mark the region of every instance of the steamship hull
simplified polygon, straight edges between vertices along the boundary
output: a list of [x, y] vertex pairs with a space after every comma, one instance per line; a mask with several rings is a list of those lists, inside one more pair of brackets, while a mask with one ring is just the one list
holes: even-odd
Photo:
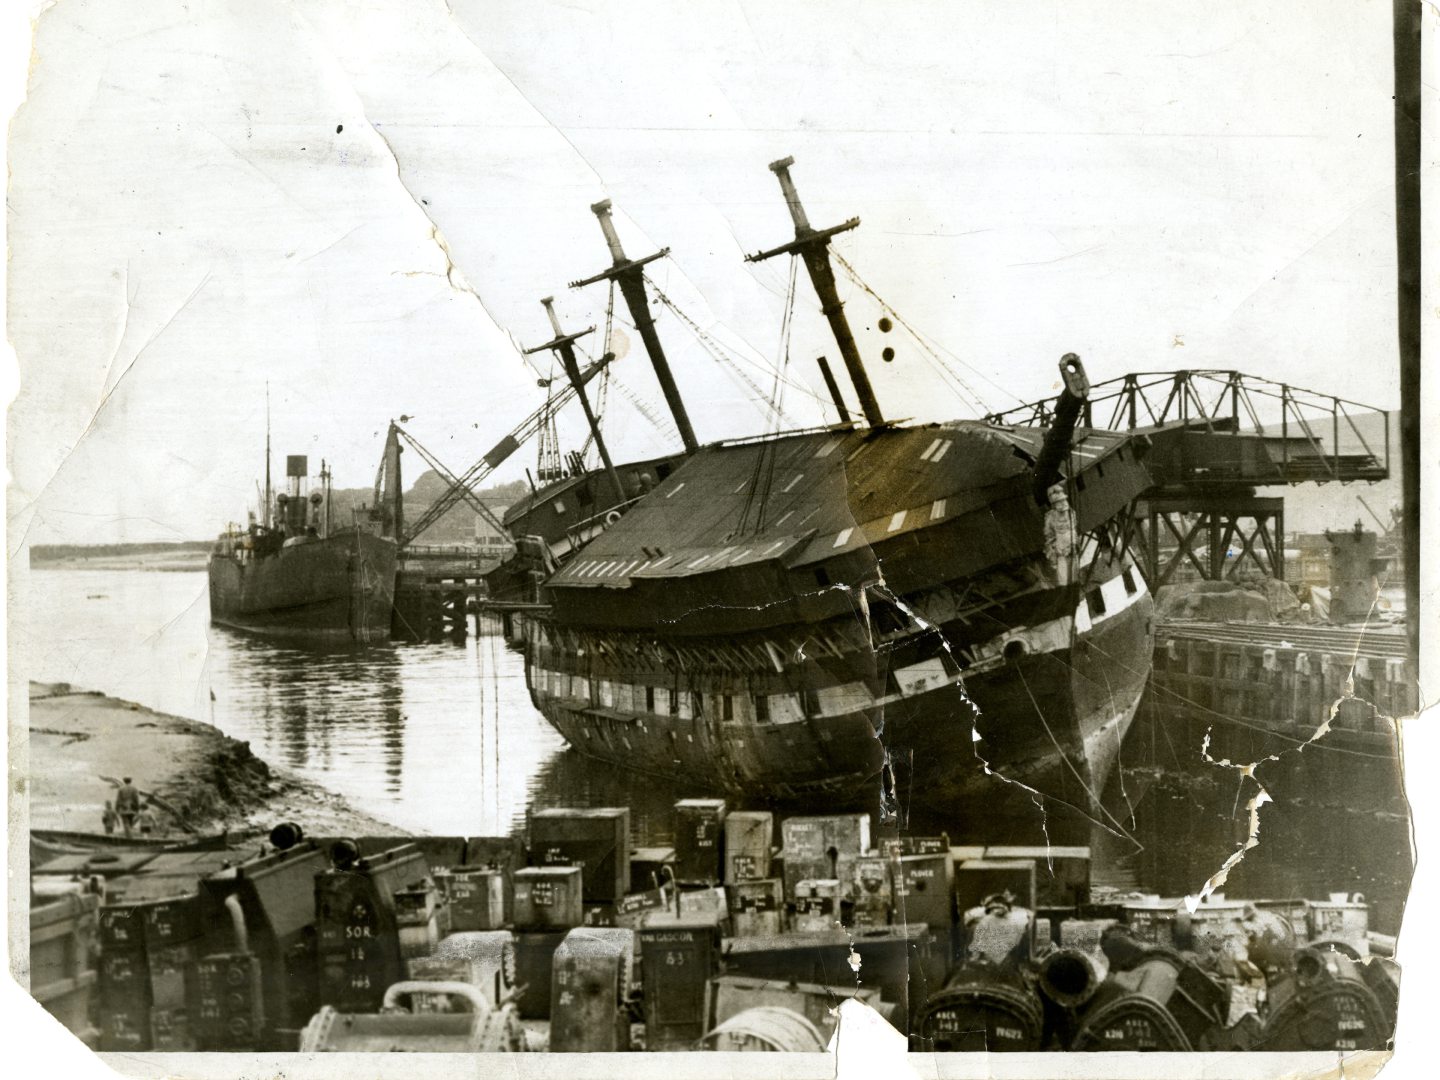
[[211, 621], [216, 624], [271, 636], [366, 642], [384, 640], [389, 636], [396, 575], [397, 547], [394, 541], [357, 530], [291, 544], [264, 558], [248, 558], [238, 550], [214, 552], [208, 564]]
[[[1028, 464], [1043, 434], [962, 424], [934, 428], [802, 435], [769, 444], [704, 449], [545, 583], [552, 607], [527, 626], [527, 681], [534, 705], [579, 754], [709, 791], [783, 802], [857, 803], [877, 796], [967, 815], [1040, 800], [1094, 817], [1149, 674], [1152, 645], [1151, 597], [1123, 545], [1128, 505], [1150, 482], [1127, 439], [1091, 432], [1076, 456], [1071, 483], [1088, 484], [1073, 557], [1059, 565], [1043, 551], [1044, 516], [1032, 499]], [[746, 486], [770, 476], [768, 526], [744, 533]]]

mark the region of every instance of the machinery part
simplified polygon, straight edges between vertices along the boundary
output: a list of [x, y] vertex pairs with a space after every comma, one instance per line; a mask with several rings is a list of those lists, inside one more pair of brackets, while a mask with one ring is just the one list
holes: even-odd
[[234, 951], [240, 953], [248, 953], [249, 949], [248, 933], [245, 919], [245, 915], [241, 900], [238, 894], [233, 893], [225, 897], [224, 906], [231, 918], [233, 931]]
[[330, 847], [328, 855], [332, 865], [335, 869], [342, 870], [349, 869], [359, 861], [360, 855], [359, 845], [353, 840], [349, 839], [341, 839], [335, 841]]
[[488, 1014], [491, 1010], [491, 1005], [477, 986], [465, 982], [409, 980], [391, 985], [385, 992], [382, 1003], [382, 1011], [399, 1009], [398, 1001], [400, 997], [418, 993], [433, 994], [444, 994], [463, 998], [471, 1004], [473, 1013]]
[[625, 1005], [628, 994], [625, 976], [634, 958], [634, 931], [614, 929], [610, 931], [621, 936], [604, 936], [604, 929], [580, 928], [570, 930], [553, 956], [549, 1048], [551, 1052], [616, 1052], [630, 1049], [630, 1019]]
[[728, 1051], [824, 1052], [827, 1046], [816, 1027], [805, 1017], [791, 1009], [777, 1006], [762, 1006], [746, 1010], [731, 1017], [703, 1036], [701, 1042], [709, 1049]]
[[1034, 990], [1019, 973], [976, 964], [964, 966], [957, 970], [940, 992], [932, 995], [920, 1013], [918, 1028], [923, 1049], [939, 1052], [994, 1051], [1035, 1051], [1041, 1048], [1044, 1015], [1041, 1002]]
[[1008, 894], [986, 896], [981, 907], [964, 913], [965, 957], [971, 961], [999, 964], [1023, 961], [1029, 958], [1035, 933], [1034, 916], [1032, 910], [1013, 904]]
[[1108, 974], [1108, 965], [1103, 955], [1074, 948], [1061, 948], [1051, 953], [1040, 965], [1038, 983], [1040, 991], [1052, 1001], [1064, 1008], [1071, 1009], [1078, 1008], [1089, 1002], [1099, 990]]
[[[391, 985], [384, 994], [385, 1011], [377, 1014], [342, 1013], [330, 1006], [323, 1006], [304, 1028], [298, 1045], [301, 1052], [513, 1052], [526, 1049], [524, 1033], [511, 1003], [494, 1010], [476, 987], [465, 983], [408, 981]], [[451, 995], [468, 1001], [474, 1011], [411, 1013], [396, 1009], [398, 999], [408, 994]]]
[[1104, 1051], [1162, 1050], [1167, 1051], [1189, 1051], [1201, 1047], [1203, 1039], [1223, 1024], [1227, 999], [1226, 992], [1195, 965], [1167, 950], [1155, 950], [1131, 970], [1107, 978], [1082, 1015], [1080, 1027], [1070, 1045], [1071, 1050]]
[[1309, 948], [1296, 951], [1293, 976], [1278, 981], [1270, 988], [1268, 1011], [1258, 1049], [1295, 1051], [1385, 1049], [1393, 1034], [1393, 1023], [1363, 974], [1364, 965], [1338, 951]]

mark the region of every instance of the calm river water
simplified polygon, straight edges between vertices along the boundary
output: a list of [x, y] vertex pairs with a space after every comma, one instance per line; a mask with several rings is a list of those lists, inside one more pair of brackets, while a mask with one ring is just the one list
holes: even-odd
[[[636, 843], [668, 843], [673, 801], [703, 795], [577, 757], [530, 706], [520, 657], [494, 636], [472, 636], [463, 644], [389, 644], [359, 648], [303, 649], [209, 626], [206, 575], [202, 572], [32, 570], [18, 582], [11, 626], [18, 670], [30, 679], [67, 682], [166, 712], [212, 722], [272, 763], [319, 782], [374, 815], [419, 833], [470, 835], [505, 834], [522, 824], [527, 806], [627, 805]], [[1231, 895], [1322, 897], [1335, 891], [1364, 891], [1375, 905], [1376, 927], [1393, 932], [1410, 877], [1408, 817], [1389, 763], [1308, 752], [1281, 786], [1307, 795], [1263, 808], [1261, 844], [1249, 853], [1225, 887]], [[1205, 762], [1195, 747], [1175, 747], [1140, 721], [1124, 752], [1134, 813], [1121, 819], [1146, 850], [1125, 860], [1145, 887], [1172, 895], [1195, 892], [1243, 838], [1246, 799], [1255, 794], [1254, 782]], [[1042, 845], [1047, 839], [1038, 817], [1004, 841]], [[1110, 840], [1106, 846], [1116, 853], [1135, 846]]]

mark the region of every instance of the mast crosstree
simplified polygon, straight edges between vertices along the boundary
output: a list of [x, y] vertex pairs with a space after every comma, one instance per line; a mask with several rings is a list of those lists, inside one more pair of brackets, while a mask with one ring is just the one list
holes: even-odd
[[761, 262], [781, 254], [799, 254], [803, 260], [856, 392], [867, 423], [872, 427], [881, 427], [886, 423], [876, 398], [840, 300], [833, 270], [829, 260], [828, 245], [833, 236], [856, 228], [860, 224], [858, 216], [839, 225], [817, 231], [811, 226], [789, 173], [794, 157], [787, 157], [772, 163], [769, 168], [777, 175], [795, 227], [795, 239], [789, 243], [748, 256], [746, 262]]
[[545, 308], [555, 334], [553, 340], [524, 351], [527, 356], [548, 349], [554, 351], [561, 361], [568, 379], [581, 406], [618, 502], [624, 502], [625, 494], [602, 434], [599, 422], [591, 406], [576, 356], [574, 345], [575, 341], [593, 332], [596, 327], [592, 326], [573, 334], [565, 334], [555, 311], [553, 297], [545, 297], [540, 301]]
[[687, 453], [692, 453], [699, 447], [684, 404], [658, 335], [650, 309], [643, 271], [644, 266], [667, 255], [670, 249], [665, 248], [649, 256], [633, 261], [626, 256], [611, 218], [611, 201], [607, 199], [592, 205], [612, 256], [613, 264], [611, 268], [588, 278], [569, 283], [572, 288], [579, 288], [604, 280], [613, 280], [619, 285], [635, 326], [640, 334]]

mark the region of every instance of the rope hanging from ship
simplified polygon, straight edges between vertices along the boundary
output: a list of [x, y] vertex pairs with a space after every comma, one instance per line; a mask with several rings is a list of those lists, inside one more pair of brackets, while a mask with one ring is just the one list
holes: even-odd
[[922, 354], [942, 378], [954, 384], [951, 388], [966, 406], [979, 408], [982, 413], [990, 412], [981, 395], [954, 368], [940, 353], [945, 350], [954, 364], [964, 366], [1008, 396], [1016, 396], [958, 357], [934, 343], [906, 320], [865, 281], [848, 261], [832, 246], [830, 252], [833, 259], [851, 281], [871, 297], [889, 317], [906, 330], [920, 347]]
[[[775, 444], [768, 442], [760, 445], [746, 490], [737, 527], [731, 538], [742, 536], [749, 530], [752, 511], [755, 515], [753, 531], [757, 533], [763, 530], [769, 498], [772, 491], [776, 458]], [[792, 326], [796, 288], [797, 256], [791, 256], [788, 286], [780, 333], [781, 360], [788, 364], [790, 335]], [[771, 400], [771, 407], [774, 417], [772, 434], [778, 432], [782, 415], [778, 395], [783, 379], [782, 368], [777, 365], [775, 372], [775, 396]]]
[[[602, 395], [611, 384], [661, 436], [668, 440], [679, 441], [679, 432], [673, 422], [661, 414], [654, 404], [632, 388], [613, 371], [613, 366], [607, 364], [603, 374]], [[611, 336], [611, 322], [615, 319], [625, 322], [624, 318], [613, 312], [613, 300], [607, 318], [607, 344], [602, 356], [610, 354], [609, 340]], [[592, 364], [596, 359], [577, 342], [576, 349]]]
[[[742, 353], [729, 350], [691, 318], [647, 276], [645, 280], [660, 303], [674, 313], [696, 339], [709, 356], [725, 370], [743, 383], [754, 401], [763, 405], [768, 414], [766, 420], [778, 420], [784, 427], [794, 427], [796, 423], [777, 405], [774, 395], [768, 395], [738, 366], [741, 361], [782, 382], [791, 389], [812, 399], [823, 407], [826, 400], [806, 386], [786, 376], [778, 366], [753, 360]], [[786, 306], [793, 307], [793, 281], [792, 291]]]
[[[600, 386], [595, 396], [593, 411], [597, 428], [602, 427], [605, 419], [605, 410], [608, 399], [608, 391], [612, 374], [608, 364], [600, 379]], [[615, 286], [612, 280], [608, 293], [605, 325], [601, 342], [601, 355], [613, 355], [612, 340], [614, 313], [614, 298]], [[591, 430], [587, 434], [579, 452], [583, 461], [595, 443], [595, 431]]]
[[786, 300], [780, 335], [779, 352], [770, 398], [775, 418], [770, 434], [777, 434], [781, 428], [779, 420], [782, 415], [784, 388], [788, 381], [784, 376], [789, 367], [791, 338], [793, 330], [793, 319], [796, 291], [798, 256], [792, 254], [790, 261]]

